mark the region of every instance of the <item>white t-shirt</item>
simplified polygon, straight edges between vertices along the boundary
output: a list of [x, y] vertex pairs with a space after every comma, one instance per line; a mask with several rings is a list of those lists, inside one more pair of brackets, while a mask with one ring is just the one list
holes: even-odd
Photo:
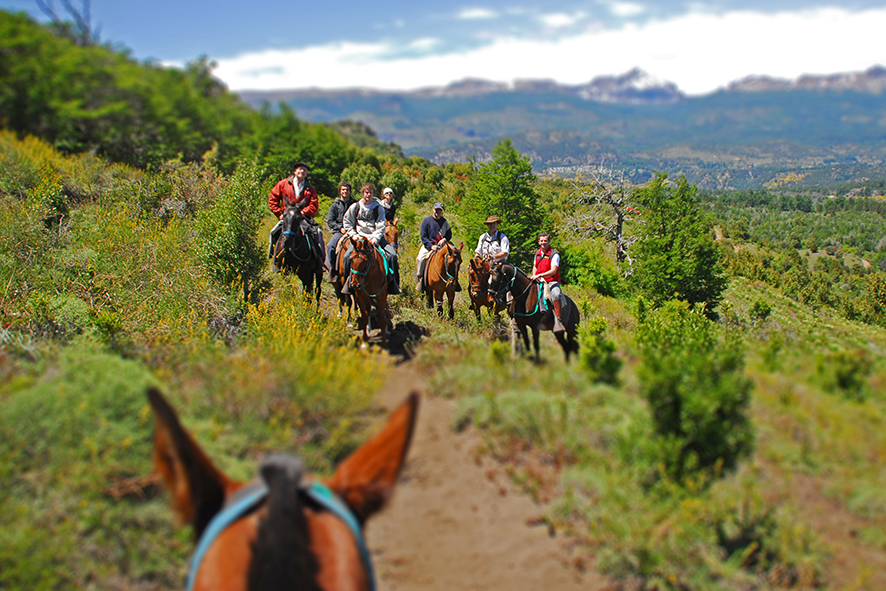
[[[502, 252], [509, 253], [509, 239], [500, 231], [496, 231], [495, 235], [490, 236], [488, 232], [484, 232], [479, 239], [478, 244], [475, 250], [476, 254], [481, 256], [493, 255]], [[508, 257], [504, 257], [504, 261]]]

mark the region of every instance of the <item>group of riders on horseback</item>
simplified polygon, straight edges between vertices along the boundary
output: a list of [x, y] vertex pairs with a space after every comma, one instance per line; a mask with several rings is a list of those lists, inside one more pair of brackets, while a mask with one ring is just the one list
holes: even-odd
[[[270, 192], [268, 202], [270, 209], [281, 220], [271, 232], [271, 253], [278, 267], [285, 250], [274, 246], [283, 243], [284, 234], [301, 233], [307, 243], [306, 254], [312, 256], [311, 270], [317, 277], [317, 287], [324, 271], [329, 271], [329, 281], [334, 284], [339, 283], [341, 294], [352, 295], [350, 276], [352, 272], [351, 260], [357, 240], [363, 238], [384, 256], [388, 295], [400, 294], [398, 245], [386, 239], [386, 227], [396, 226], [396, 207], [393, 203], [393, 190], [385, 187], [381, 201], [375, 197], [376, 186], [369, 182], [360, 188], [361, 197], [357, 200], [351, 197], [352, 187], [347, 181], [340, 184], [338, 197], [330, 206], [327, 217], [327, 225], [332, 234], [324, 248], [322, 231], [314, 218], [318, 212], [318, 194], [308, 181], [309, 166], [302, 161], [293, 164], [293, 174], [277, 183]], [[549, 234], [542, 232], [538, 238], [539, 248], [535, 254], [530, 280], [542, 282], [545, 300], [552, 306], [555, 332], [563, 332], [562, 313], [564, 296], [560, 288], [560, 254], [551, 247]], [[444, 205], [436, 201], [431, 215], [425, 217], [420, 226], [421, 247], [416, 260], [417, 291], [429, 290], [428, 262], [436, 252], [450, 245], [452, 237], [451, 225], [443, 216]], [[488, 230], [480, 236], [475, 252], [477, 258], [488, 264], [488, 268], [500, 267], [507, 262], [510, 246], [507, 236], [499, 230], [500, 218], [492, 214], [485, 221]], [[461, 291], [456, 269], [448, 284], [450, 291]]]

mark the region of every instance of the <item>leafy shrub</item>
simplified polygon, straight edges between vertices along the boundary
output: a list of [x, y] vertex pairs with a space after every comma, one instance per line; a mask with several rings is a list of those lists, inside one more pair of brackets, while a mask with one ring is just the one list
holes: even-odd
[[617, 270], [604, 264], [600, 252], [591, 252], [589, 248], [584, 245], [578, 246], [565, 243], [559, 250], [561, 254], [561, 278], [565, 284], [581, 286], [592, 286], [599, 294], [611, 297], [615, 297], [619, 289], [619, 276]]
[[257, 240], [258, 231], [265, 213], [260, 182], [262, 171], [256, 161], [239, 166], [228, 183], [221, 191], [216, 201], [198, 214], [198, 237], [202, 261], [216, 281], [223, 286], [234, 288], [242, 286], [244, 301], [250, 301], [251, 284], [255, 282], [265, 264], [266, 253]]
[[743, 373], [744, 358], [739, 342], [730, 334], [723, 335], [715, 323], [707, 319], [701, 306], [690, 309], [685, 303], [673, 301], [648, 314], [637, 330], [637, 338], [643, 359], [639, 371], [642, 395], [649, 403], [655, 430], [650, 451], [662, 464], [666, 474], [678, 482], [683, 482], [697, 474], [715, 475], [721, 471], [734, 469], [741, 458], [749, 456], [753, 447], [753, 430], [749, 415], [752, 383]]
[[607, 322], [605, 318], [598, 316], [586, 319], [580, 327], [580, 337], [581, 347], [579, 351], [579, 361], [582, 367], [586, 371], [593, 381], [611, 384], [616, 384], [618, 380], [618, 373], [623, 362], [615, 354], [617, 347], [614, 342], [606, 337]]
[[[353, 187], [353, 194], [354, 198], [360, 198], [360, 190], [363, 185], [367, 183], [373, 183], [378, 188], [381, 178], [381, 174], [378, 168], [367, 164], [353, 164], [343, 170], [341, 174], [341, 182], [350, 182]], [[381, 189], [378, 189], [376, 193], [379, 197]]]
[[822, 385], [826, 391], [840, 394], [849, 400], [864, 401], [867, 394], [867, 380], [872, 370], [872, 359], [870, 353], [865, 349], [860, 348], [850, 351], [840, 350], [818, 358], [816, 369], [818, 376]]
[[770, 304], [763, 300], [756, 300], [751, 308], [750, 315], [752, 320], [756, 322], [763, 322], [769, 317], [772, 311], [772, 308]]

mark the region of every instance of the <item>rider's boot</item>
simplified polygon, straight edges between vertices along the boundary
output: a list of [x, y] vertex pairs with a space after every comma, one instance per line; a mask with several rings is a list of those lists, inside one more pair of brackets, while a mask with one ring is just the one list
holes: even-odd
[[559, 298], [557, 298], [552, 301], [554, 312], [554, 326], [553, 333], [562, 332], [566, 330], [564, 326], [561, 321], [561, 302]]
[[350, 262], [348, 258], [344, 262], [344, 267], [342, 271], [342, 286], [341, 293], [344, 295], [351, 295], [350, 286]]
[[388, 289], [387, 291], [388, 295], [399, 295], [401, 292], [398, 283], [395, 278], [392, 276], [388, 278]]

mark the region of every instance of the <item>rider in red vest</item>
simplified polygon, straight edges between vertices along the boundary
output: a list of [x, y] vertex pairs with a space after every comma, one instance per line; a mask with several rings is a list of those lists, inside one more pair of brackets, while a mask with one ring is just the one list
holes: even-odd
[[560, 268], [560, 254], [550, 246], [550, 238], [548, 233], [539, 233], [538, 242], [540, 247], [535, 255], [531, 280], [543, 280], [545, 289], [545, 296], [553, 305], [555, 320], [554, 332], [561, 332], [566, 330], [561, 321], [561, 296], [559, 266]]

